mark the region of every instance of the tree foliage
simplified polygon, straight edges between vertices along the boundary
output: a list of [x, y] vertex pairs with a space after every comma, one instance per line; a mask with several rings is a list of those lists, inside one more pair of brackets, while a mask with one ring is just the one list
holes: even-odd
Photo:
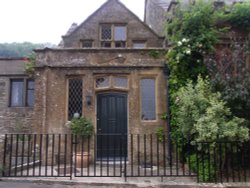
[[177, 134], [182, 135], [185, 139], [185, 141], [192, 141], [191, 143], [210, 141], [212, 142], [219, 141], [245, 141], [249, 138], [248, 133], [249, 129], [245, 127], [245, 123], [246, 123], [244, 119], [233, 116], [230, 110], [226, 105], [226, 104], [221, 98], [221, 94], [213, 92], [210, 84], [208, 79], [203, 79], [199, 76], [197, 83], [195, 84], [191, 81], [187, 82], [186, 86], [180, 88], [176, 95], [176, 103], [178, 107], [178, 111], [175, 113], [177, 126], [175, 132]]
[[243, 3], [238, 2], [233, 6], [231, 7], [230, 14], [227, 14], [225, 18], [225, 20], [229, 22], [232, 26], [237, 27], [240, 29], [242, 29], [250, 31], [250, 1], [248, 0]]
[[171, 74], [170, 81], [172, 90], [177, 91], [179, 87], [185, 85], [187, 79], [196, 80], [198, 75], [207, 75], [207, 70], [203, 59], [204, 55], [210, 52], [214, 49], [214, 46], [218, 40], [220, 31], [216, 27], [216, 19], [218, 16], [218, 12], [213, 10], [212, 2], [207, 3], [203, 1], [199, 1], [194, 5], [190, 5], [184, 9], [178, 6], [174, 18], [166, 24], [167, 37], [171, 40], [172, 45], [167, 55], [168, 64], [171, 70]]
[[[220, 42], [222, 36], [229, 33], [236, 27], [243, 28], [249, 28], [248, 24], [250, 15], [250, 7], [249, 0], [241, 4], [237, 3], [231, 7], [215, 8], [211, 1], [199, 0], [194, 4], [191, 4], [185, 8], [178, 6], [172, 18], [166, 23], [166, 35], [170, 42], [171, 46], [167, 54], [167, 61], [171, 73], [169, 79], [170, 88], [171, 122], [173, 135], [179, 137], [184, 134], [188, 140], [192, 139], [198, 141], [206, 139], [207, 141], [216, 139], [229, 139], [238, 138], [238, 133], [233, 136], [225, 132], [221, 133], [222, 127], [237, 131], [236, 123], [243, 124], [243, 119], [235, 117], [236, 116], [250, 119], [249, 112], [250, 95], [249, 84], [249, 74], [239, 78], [225, 75], [225, 71], [221, 71], [222, 74], [216, 74], [216, 71], [210, 71], [207, 60], [213, 54], [217, 55], [214, 50], [215, 45]], [[200, 97], [193, 93], [195, 97], [189, 96], [190, 105], [184, 112], [180, 105], [176, 103], [180, 94], [180, 88], [184, 89], [189, 79], [194, 85], [197, 81], [199, 74], [201, 78], [211, 77], [213, 90], [216, 92], [220, 90], [221, 94], [213, 94], [211, 101], [201, 96], [200, 101], [196, 98]], [[237, 43], [231, 47], [231, 54], [237, 54], [234, 52], [239, 51], [239, 55], [245, 54], [244, 50], [249, 53], [249, 44], [248, 49], [241, 46], [248, 46]], [[219, 64], [225, 65], [221, 62], [218, 63], [215, 57], [214, 61]], [[203, 124], [207, 124], [211, 127], [203, 127]], [[220, 101], [219, 98], [223, 98], [226, 102]], [[233, 61], [234, 67], [238, 61]], [[234, 59], [228, 56], [227, 59], [232, 60]], [[222, 116], [215, 116], [218, 114], [225, 114]], [[221, 54], [224, 58], [227, 54]], [[199, 106], [195, 105], [198, 100]], [[181, 112], [184, 117], [180, 118]], [[231, 111], [226, 107], [229, 107], [233, 110]], [[239, 46], [243, 50], [238, 50]], [[219, 119], [222, 123], [218, 124]], [[207, 132], [212, 134], [205, 135]], [[218, 135], [224, 135], [219, 138]], [[183, 92], [182, 98], [185, 97]]]
[[244, 118], [248, 121], [248, 125], [250, 121], [250, 73], [246, 73], [236, 77], [228, 77], [227, 79], [223, 78], [220, 74], [216, 74], [212, 79], [212, 84], [215, 90], [220, 91], [223, 99], [225, 100], [233, 113], [235, 115], [239, 117]]
[[36, 44], [28, 42], [23, 42], [25, 43], [0, 43], [0, 57], [26, 57], [30, 54], [31, 54], [33, 49], [38, 48], [43, 48], [47, 46], [55, 46], [53, 45], [48, 43], [44, 44]]

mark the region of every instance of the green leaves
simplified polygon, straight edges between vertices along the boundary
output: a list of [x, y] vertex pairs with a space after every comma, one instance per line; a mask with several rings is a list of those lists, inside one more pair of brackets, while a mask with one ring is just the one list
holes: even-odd
[[236, 27], [238, 27], [242, 29], [247, 30], [249, 31], [250, 27], [250, 1], [248, 0], [248, 1], [241, 3], [236, 3], [232, 8], [229, 14], [225, 17], [228, 22], [232, 25]]
[[25, 62], [25, 69], [26, 73], [32, 76], [34, 72], [35, 60], [35, 55], [36, 54], [32, 53], [28, 56], [28, 60], [29, 61]]
[[199, 76], [198, 78], [197, 84], [193, 84], [193, 82], [189, 81], [186, 86], [180, 88], [177, 93], [178, 99], [177, 104], [177, 110], [175, 114], [178, 128], [177, 131], [188, 141], [193, 141], [192, 143], [198, 142], [209, 141], [213, 142], [218, 141], [232, 141], [236, 140], [241, 141], [246, 141], [249, 137], [248, 133], [249, 129], [245, 127], [245, 120], [241, 118], [234, 117], [230, 111], [225, 102], [220, 99], [221, 96], [220, 93], [213, 93], [208, 79], [203, 79]]
[[89, 136], [93, 134], [94, 128], [91, 121], [88, 119], [84, 117], [79, 117], [81, 118], [73, 118], [71, 121], [70, 126], [72, 133], [76, 135], [80, 135]]

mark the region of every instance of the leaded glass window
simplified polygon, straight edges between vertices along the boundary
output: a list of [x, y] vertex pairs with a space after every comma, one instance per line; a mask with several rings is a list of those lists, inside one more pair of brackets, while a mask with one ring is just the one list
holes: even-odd
[[109, 78], [110, 77], [99, 77], [101, 78], [97, 78], [96, 81], [96, 88], [104, 88], [109, 87], [110, 84], [108, 83], [110, 83]]
[[127, 29], [125, 25], [104, 24], [103, 24], [102, 24], [100, 28], [101, 28], [100, 32], [102, 33], [100, 35], [101, 47], [108, 48], [114, 47], [117, 48], [121, 48], [126, 47], [127, 33]]
[[141, 119], [144, 120], [156, 120], [156, 104], [155, 87], [155, 79], [142, 79], [140, 84], [141, 94]]
[[105, 24], [101, 26], [101, 39], [105, 41], [108, 41], [112, 39], [112, 32], [111, 25], [107, 24]]
[[113, 81], [114, 87], [125, 88], [129, 87], [128, 86], [128, 79], [125, 77], [114, 77]]
[[68, 92], [68, 119], [71, 120], [74, 116], [74, 114], [79, 114], [79, 116], [82, 116], [82, 96], [83, 82], [81, 78], [71, 78], [73, 79], [69, 79]]
[[82, 40], [82, 47], [85, 48], [92, 48], [92, 45], [93, 41], [91, 40]]

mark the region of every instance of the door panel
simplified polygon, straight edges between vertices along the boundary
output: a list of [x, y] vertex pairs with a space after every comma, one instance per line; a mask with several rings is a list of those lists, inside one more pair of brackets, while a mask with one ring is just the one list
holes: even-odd
[[127, 154], [127, 94], [111, 93], [105, 93], [103, 94], [98, 94], [97, 97], [97, 158], [104, 158], [125, 157]]

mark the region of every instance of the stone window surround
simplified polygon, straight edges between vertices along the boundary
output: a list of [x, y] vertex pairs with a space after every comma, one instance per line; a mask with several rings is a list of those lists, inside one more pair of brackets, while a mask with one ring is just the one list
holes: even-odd
[[[84, 97], [84, 79], [85, 75], [79, 74], [81, 75], [67, 75], [66, 78], [66, 106], [65, 111], [66, 109], [65, 113], [66, 112], [65, 118], [66, 122], [69, 121], [68, 118], [69, 100], [69, 80], [72, 79], [82, 79], [83, 81], [82, 94]], [[82, 107], [82, 116], [84, 113], [83, 104]], [[85, 102], [83, 101], [82, 101], [83, 103]]]
[[[83, 114], [83, 93], [84, 81], [82, 77], [72, 77], [67, 79], [67, 88], [68, 86], [67, 93], [67, 106], [68, 118], [69, 120], [74, 117], [74, 113], [76, 113], [77, 112], [81, 117]], [[78, 103], [81, 99], [80, 106], [78, 106]], [[79, 81], [81, 81], [81, 86], [80, 84], [79, 86]], [[78, 89], [79, 87], [80, 86], [80, 87], [81, 90]], [[69, 89], [72, 88], [72, 90]], [[81, 97], [78, 96], [81, 95]], [[74, 112], [73, 114], [72, 111]], [[73, 85], [73, 89], [72, 87]], [[80, 95], [79, 93], [80, 91]]]
[[[80, 47], [83, 48], [92, 48], [93, 46], [93, 44], [94, 40], [92, 39], [81, 39], [80, 42]], [[91, 46], [84, 46], [84, 44], [85, 42], [91, 44]]]
[[[158, 75], [140, 75], [139, 80], [138, 87], [139, 85], [139, 110], [140, 108], [139, 118], [142, 123], [155, 123], [159, 121], [158, 113], [159, 111], [157, 95], [158, 97]], [[154, 79], [155, 81], [155, 120], [143, 120], [141, 117], [142, 115], [141, 102], [142, 104], [141, 99], [141, 90], [140, 83], [142, 79]]]
[[[28, 85], [28, 81], [34, 81], [34, 79], [26, 76], [11, 76], [10, 78], [9, 76], [8, 87], [7, 85], [8, 89], [8, 94], [7, 92], [8, 98], [8, 102], [7, 106], [10, 108], [32, 108], [35, 106], [33, 105], [34, 106], [29, 106], [27, 103], [27, 99], [28, 87], [27, 87]], [[12, 87], [11, 89], [12, 83], [11, 85], [12, 80], [23, 80], [24, 85], [23, 88], [23, 103], [25, 103], [21, 106], [11, 106], [11, 96], [12, 90], [11, 92]]]
[[[126, 48], [127, 46], [127, 40], [128, 40], [127, 35], [128, 37], [127, 31], [128, 33], [127, 28], [127, 24], [125, 23], [100, 23], [99, 26], [99, 33], [100, 47], [104, 48], [108, 48], [106, 47], [102, 47], [102, 42], [111, 42], [111, 47], [109, 48]], [[115, 27], [117, 26], [124, 26], [126, 29], [125, 38], [127, 39], [124, 41], [125, 43], [125, 47], [115, 47], [115, 42], [122, 42], [120, 41], [115, 41]], [[102, 25], [110, 25], [111, 27], [111, 40], [102, 40]]]
[[[96, 75], [94, 78], [94, 86], [95, 90], [99, 90], [97, 91], [104, 90], [119, 90], [128, 91], [129, 89], [129, 77], [127, 75], [119, 74], [111, 74], [113, 75], [107, 74], [99, 74], [101, 75]], [[109, 79], [109, 85], [108, 87], [104, 87], [98, 88], [96, 86], [96, 81], [98, 78], [102, 78], [103, 77], [108, 77]], [[126, 78], [127, 80], [127, 88], [123, 87], [120, 87], [114, 86], [114, 79], [112, 79], [116, 77], [121, 78]]]
[[[147, 48], [147, 40], [145, 39], [134, 39], [132, 40], [133, 46], [133, 48], [136, 48], [142, 49]], [[135, 43], [142, 44], [144, 43], [144, 47], [143, 48], [135, 47], [134, 46], [134, 44], [137, 44]]]
[[[112, 74], [94, 73], [93, 78], [94, 78], [93, 80], [94, 90], [97, 92], [116, 91], [123, 92], [128, 92], [130, 87], [130, 80], [128, 75], [127, 74], [113, 73]], [[68, 92], [69, 88], [69, 80], [72, 79], [83, 79], [81, 80], [86, 81], [85, 78], [86, 80], [85, 74], [81, 74], [77, 75], [73, 74], [74, 75], [67, 75], [66, 78], [66, 92], [67, 90], [66, 99], [66, 106], [65, 111], [66, 109], [66, 114], [68, 114], [68, 106], [69, 98], [68, 100], [69, 94]], [[113, 87], [113, 77], [122, 77], [127, 78], [128, 83], [128, 87], [127, 88], [117, 87]], [[101, 77], [109, 77], [110, 83], [109, 82], [109, 87], [100, 88], [96, 88], [96, 79]], [[83, 92], [83, 97], [82, 114], [86, 113], [85, 112], [84, 105], [85, 100], [84, 98], [86, 94], [86, 91], [84, 91], [84, 84], [82, 90], [83, 88], [82, 94]], [[65, 115], [65, 120], [67, 123], [68, 119], [68, 115]]]

